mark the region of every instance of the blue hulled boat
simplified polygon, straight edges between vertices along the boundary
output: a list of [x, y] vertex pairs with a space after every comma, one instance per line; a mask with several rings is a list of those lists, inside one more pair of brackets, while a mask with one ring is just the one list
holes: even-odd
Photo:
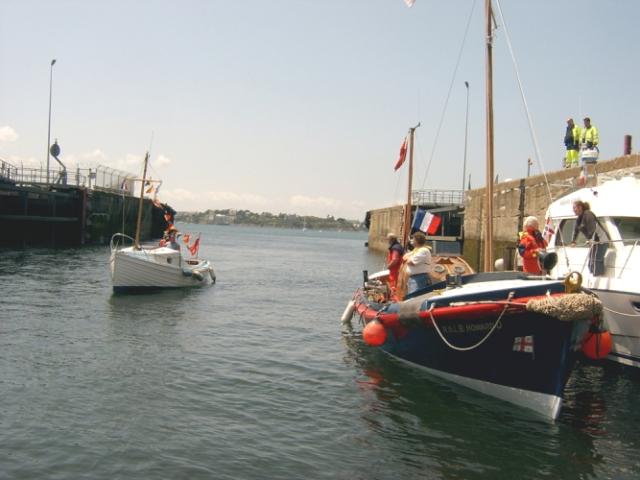
[[596, 296], [581, 292], [575, 282], [528, 276], [519, 272], [495, 272], [453, 277], [407, 296], [403, 301], [396, 301], [383, 278], [370, 278], [355, 293], [350, 312], [357, 314], [364, 324], [363, 339], [370, 345], [379, 347], [393, 356], [445, 379], [532, 410], [552, 419], [557, 418], [561, 408], [564, 388], [592, 324], [599, 324], [602, 307]]

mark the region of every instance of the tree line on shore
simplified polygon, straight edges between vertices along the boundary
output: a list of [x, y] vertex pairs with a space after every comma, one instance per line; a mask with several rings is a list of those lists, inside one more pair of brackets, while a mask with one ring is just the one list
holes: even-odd
[[275, 214], [267, 212], [257, 213], [246, 210], [235, 210], [231, 209], [215, 210], [210, 209], [202, 212], [177, 212], [175, 220], [183, 222], [201, 224], [240, 225], [264, 227], [317, 230], [360, 230], [366, 228], [361, 221], [339, 218], [329, 215], [324, 218], [312, 216], [304, 216], [282, 213]]

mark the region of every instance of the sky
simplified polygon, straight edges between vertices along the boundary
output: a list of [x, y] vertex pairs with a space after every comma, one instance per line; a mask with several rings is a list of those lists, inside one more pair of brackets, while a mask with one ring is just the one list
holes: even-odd
[[[150, 151], [152, 177], [163, 181], [159, 197], [180, 212], [230, 208], [265, 212], [363, 219], [366, 211], [405, 202], [408, 166], [393, 170], [401, 144], [409, 128], [416, 125], [413, 189], [460, 189], [469, 182], [474, 189], [485, 185], [485, 85], [484, 0], [416, 0], [412, 8], [398, 0], [0, 0], [0, 158], [17, 166], [46, 166], [50, 76], [52, 72], [51, 140], [58, 139], [61, 159], [69, 168], [107, 166], [141, 176], [144, 153]], [[580, 121], [587, 114], [600, 132], [601, 160], [621, 156], [626, 133], [640, 143], [638, 80], [640, 65], [636, 36], [640, 7], [638, 0], [537, 0], [494, 0], [498, 25], [494, 46], [495, 172], [501, 180], [527, 176], [527, 158], [534, 160], [531, 175], [559, 169], [564, 155], [563, 136], [568, 116]], [[533, 126], [530, 131], [507, 41], [508, 31]]]

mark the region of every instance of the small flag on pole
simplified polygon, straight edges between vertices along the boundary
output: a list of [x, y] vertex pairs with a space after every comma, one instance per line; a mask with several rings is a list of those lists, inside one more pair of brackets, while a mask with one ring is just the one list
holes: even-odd
[[406, 5], [410, 8], [414, 5], [415, 1], [416, 0], [404, 0]]
[[192, 256], [196, 257], [199, 249], [200, 241], [200, 234], [193, 244], [189, 247], [188, 248]]
[[394, 167], [394, 171], [397, 171], [402, 165], [405, 161], [407, 152], [407, 137], [405, 136], [404, 140], [401, 146], [398, 159]]

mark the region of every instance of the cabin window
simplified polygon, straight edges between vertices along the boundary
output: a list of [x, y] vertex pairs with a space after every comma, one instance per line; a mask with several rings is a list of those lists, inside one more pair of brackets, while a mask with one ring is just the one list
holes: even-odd
[[621, 238], [625, 243], [640, 240], [640, 218], [636, 217], [612, 217], [611, 219], [617, 228]]
[[[555, 245], [559, 247], [562, 246], [569, 245], [571, 241], [576, 221], [576, 218], [571, 218], [569, 219], [562, 220], [558, 228], [555, 243]], [[577, 240], [584, 242], [584, 236], [580, 233]]]
[[[567, 246], [571, 243], [572, 237], [576, 222], [576, 217], [562, 220], [558, 228], [558, 232], [555, 243], [556, 246]], [[599, 224], [596, 228], [596, 232], [599, 237], [601, 242], [609, 240], [610, 237], [607, 231], [603, 229], [604, 225], [604, 221], [598, 216]], [[582, 232], [579, 232], [576, 239], [576, 243], [579, 245], [584, 244], [587, 240]], [[640, 234], [635, 237], [640, 239]], [[638, 224], [639, 228], [640, 224]]]

